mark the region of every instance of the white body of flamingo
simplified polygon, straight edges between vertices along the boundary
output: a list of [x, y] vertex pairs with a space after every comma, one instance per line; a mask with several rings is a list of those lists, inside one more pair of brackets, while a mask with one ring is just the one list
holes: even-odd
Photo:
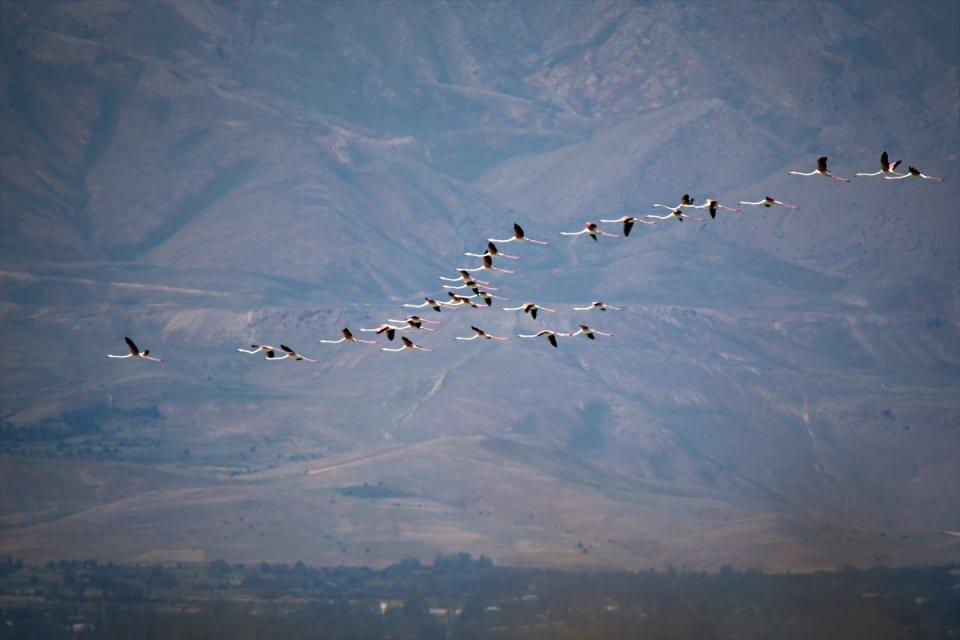
[[159, 362], [163, 362], [163, 359], [149, 355], [150, 351], [149, 350], [141, 351], [133, 341], [131, 338], [125, 336], [124, 339], [128, 348], [129, 353], [121, 355], [107, 354], [106, 357], [116, 359], [132, 358], [137, 359], [141, 359]]
[[717, 199], [709, 199], [704, 203], [691, 208], [701, 209], [706, 208], [712, 220], [715, 219], [719, 208], [733, 213], [738, 213], [742, 210], [739, 208], [733, 208], [722, 205]]
[[775, 199], [769, 196], [765, 196], [761, 201], [751, 202], [753, 201], [739, 201], [739, 205], [758, 206], [770, 207], [775, 206], [781, 206], [792, 209], [799, 209], [798, 205], [789, 204]]
[[680, 198], [680, 202], [674, 206], [670, 206], [658, 203], [653, 204], [654, 207], [662, 208], [671, 210], [671, 211], [679, 209], [681, 210], [685, 208], [698, 208], [694, 203], [695, 199], [690, 197], [689, 194], [683, 194]]
[[482, 259], [482, 264], [478, 267], [472, 269], [462, 268], [458, 268], [459, 270], [468, 272], [483, 271], [496, 271], [511, 274], [515, 273], [515, 271], [494, 267], [492, 258], [489, 256], [484, 256]]
[[907, 174], [900, 175], [892, 177], [886, 175], [883, 179], [891, 180], [895, 180], [911, 178], [916, 179], [932, 180], [940, 182], [944, 181], [944, 177], [929, 176], [924, 174], [914, 167], [910, 166]]
[[518, 334], [518, 337], [523, 338], [530, 338], [545, 337], [554, 348], [558, 347], [556, 336], [568, 337], [570, 334], [548, 330], [542, 330], [534, 334]]
[[[493, 299], [497, 299], [505, 301], [509, 301], [509, 299], [501, 296], [491, 294], [484, 290], [474, 288], [473, 290], [476, 297], [481, 298], [488, 306], [492, 306]], [[469, 298], [475, 297], [473, 296], [469, 296]]]
[[542, 310], [549, 313], [556, 313], [555, 309], [548, 308], [540, 306], [532, 302], [525, 302], [525, 303], [517, 307], [508, 308], [504, 306], [503, 311], [522, 311], [525, 313], [529, 313], [535, 320], [537, 317], [538, 311]]
[[902, 161], [898, 160], [892, 163], [889, 161], [889, 157], [886, 151], [883, 151], [880, 158], [881, 170], [871, 173], [856, 173], [856, 177], [870, 177], [874, 176], [895, 177], [899, 177], [905, 175], [896, 172], [896, 168], [900, 165]]
[[395, 348], [386, 348], [388, 347], [381, 348], [381, 351], [394, 352], [398, 352], [406, 350], [420, 350], [432, 352], [433, 350], [419, 346], [414, 343], [408, 338], [405, 336], [401, 336], [402, 346]]
[[[291, 348], [285, 345], [281, 344], [280, 349], [287, 355], [283, 356], [292, 358], [296, 361], [318, 362], [315, 360], [307, 357], [300, 354]], [[285, 359], [283, 358], [275, 358], [278, 359]]]
[[583, 307], [573, 307], [574, 310], [581, 311], [586, 311], [595, 309], [601, 311], [611, 310], [616, 311], [620, 311], [624, 308], [605, 304], [601, 301], [593, 301], [589, 306]]
[[808, 172], [788, 171], [790, 175], [802, 176], [806, 177], [813, 176], [818, 176], [843, 182], [851, 182], [851, 179], [838, 176], [829, 171], [827, 167], [828, 158], [826, 156], [822, 156], [817, 159], [817, 166], [814, 171]]
[[458, 269], [459, 277], [455, 278], [450, 278], [439, 275], [439, 279], [451, 282], [461, 282], [469, 286], [473, 286], [477, 284], [488, 286], [493, 283], [480, 280], [473, 277], [469, 270], [463, 269]]
[[492, 241], [487, 241], [487, 248], [485, 252], [481, 254], [477, 254], [468, 252], [464, 254], [465, 256], [478, 257], [482, 258], [487, 256], [492, 257], [501, 257], [509, 259], [518, 259], [520, 257], [501, 253]]
[[368, 332], [378, 334], [386, 334], [387, 338], [391, 341], [393, 340], [397, 331], [402, 331], [409, 330], [409, 326], [405, 325], [395, 326], [387, 323], [383, 323], [375, 328], [369, 329], [361, 328], [360, 332]]
[[489, 334], [475, 326], [470, 327], [474, 331], [474, 335], [467, 337], [462, 337], [456, 336], [455, 340], [469, 341], [477, 339], [495, 340], [502, 341], [508, 340], [508, 338], [496, 336]]
[[377, 340], [365, 340], [354, 337], [351, 331], [345, 327], [342, 331], [342, 337], [338, 340], [328, 340], [320, 339], [319, 342], [326, 344], [337, 344], [345, 342], [369, 344], [377, 344]]
[[586, 325], [580, 324], [577, 331], [569, 334], [572, 337], [580, 335], [585, 335], [588, 339], [595, 340], [595, 335], [600, 335], [608, 337], [614, 336], [613, 334], [593, 329]]
[[469, 298], [474, 296], [469, 297], [458, 295], [451, 292], [447, 292], [451, 299], [449, 302], [441, 303], [452, 307], [469, 306], [473, 308], [478, 308], [480, 307]]
[[601, 235], [614, 238], [620, 237], [619, 235], [608, 233], [599, 229], [597, 224], [591, 221], [586, 221], [584, 228], [579, 231], [573, 232], [560, 232], [560, 235], [567, 236], [571, 236], [588, 235], [596, 241], [598, 241], [598, 235]]
[[501, 243], [516, 242], [520, 243], [527, 242], [540, 245], [545, 245], [549, 244], [547, 241], [535, 240], [527, 238], [524, 231], [520, 225], [514, 222], [514, 233], [513, 237], [506, 239], [497, 239], [491, 238], [487, 240], [490, 242], [497, 242]]
[[266, 360], [282, 360], [290, 356], [285, 354], [279, 357], [276, 352], [280, 350], [268, 345], [261, 345], [251, 344], [252, 350], [249, 350], [241, 348], [237, 348], [238, 352], [250, 354], [263, 353]]
[[442, 304], [431, 298], [425, 298], [425, 302], [416, 305], [407, 303], [401, 305], [406, 308], [423, 308], [428, 307], [432, 309], [437, 312], [441, 311], [440, 305]]
[[423, 326], [424, 321], [419, 318], [414, 319], [412, 318], [408, 318], [405, 320], [388, 319], [388, 322], [395, 322], [405, 324], [406, 329], [430, 331], [435, 331], [435, 329]]
[[647, 214], [646, 217], [651, 219], [664, 220], [675, 219], [682, 223], [685, 219], [689, 219], [697, 221], [702, 221], [706, 220], [702, 218], [689, 216], [683, 212], [681, 208], [672, 209], [670, 214], [662, 216], [651, 214]]
[[617, 219], [601, 219], [600, 222], [607, 223], [617, 223], [622, 224], [623, 236], [628, 237], [634, 225], [638, 223], [652, 226], [656, 224], [654, 222], [642, 220], [630, 215], [625, 215]]

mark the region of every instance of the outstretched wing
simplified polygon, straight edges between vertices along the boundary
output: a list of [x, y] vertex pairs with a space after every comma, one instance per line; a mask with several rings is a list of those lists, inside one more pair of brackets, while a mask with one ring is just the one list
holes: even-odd
[[130, 350], [133, 355], [139, 355], [140, 352], [136, 344], [132, 340], [131, 338], [125, 336], [124, 339]]

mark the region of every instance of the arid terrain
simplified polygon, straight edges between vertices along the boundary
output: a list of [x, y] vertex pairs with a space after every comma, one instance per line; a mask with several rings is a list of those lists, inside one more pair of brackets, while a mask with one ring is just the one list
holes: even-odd
[[[786, 3], [561, 3], [396, 3], [18, 2], [0, 3], [0, 551], [28, 560], [296, 562], [384, 566], [402, 559], [463, 551], [519, 566], [789, 570], [956, 562], [960, 556], [960, 223], [958, 6], [949, 3]], [[435, 353], [385, 353], [365, 345], [320, 345], [317, 340], [403, 316], [402, 304], [445, 294], [437, 277], [469, 263], [488, 237], [506, 238], [515, 220], [551, 246], [502, 245], [516, 274], [489, 277], [514, 304], [530, 299], [560, 311], [537, 318], [493, 309], [426, 311], [443, 325], [412, 337]], [[774, 194], [799, 210], [751, 208], [710, 221], [637, 226], [627, 239], [562, 238], [587, 220], [653, 213], [652, 203], [675, 203], [681, 193], [733, 203]], [[877, 170], [883, 149], [945, 182], [857, 178], [852, 184], [786, 175], [789, 169], [810, 171], [821, 154], [840, 176]], [[615, 336], [585, 339], [455, 342], [473, 323], [499, 336], [573, 327], [582, 321]], [[267, 362], [234, 349], [257, 342], [288, 344], [320, 362]], [[103, 354], [122, 352], [126, 334], [166, 362], [108, 361]], [[622, 312], [573, 312], [594, 299], [626, 307]]]

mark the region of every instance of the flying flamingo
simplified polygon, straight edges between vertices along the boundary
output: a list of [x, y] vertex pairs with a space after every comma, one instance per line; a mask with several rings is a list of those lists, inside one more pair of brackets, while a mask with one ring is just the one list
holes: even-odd
[[361, 328], [360, 332], [369, 332], [379, 334], [386, 334], [389, 341], [393, 340], [397, 331], [409, 330], [409, 326], [395, 326], [387, 323], [383, 323], [372, 329], [367, 329]]
[[474, 331], [474, 335], [467, 337], [461, 337], [455, 336], [455, 340], [469, 341], [477, 339], [481, 339], [505, 341], [509, 339], [505, 337], [500, 337], [489, 334], [475, 326], [470, 327]]
[[438, 324], [443, 324], [439, 321], [435, 321], [423, 318], [417, 315], [409, 315], [405, 320], [400, 320], [388, 319], [389, 322], [403, 322], [408, 323], [413, 322], [417, 323]]
[[460, 306], [470, 306], [474, 308], [479, 308], [479, 305], [471, 301], [469, 297], [462, 296], [455, 294], [452, 292], [447, 292], [452, 301], [440, 303], [449, 306], [457, 307]]
[[593, 329], [586, 325], [580, 324], [579, 329], [575, 332], [569, 335], [572, 337], [579, 335], [585, 335], [588, 339], [595, 340], [595, 334], [610, 337], [614, 334]]
[[[475, 296], [481, 298], [488, 306], [492, 306], [492, 300], [497, 299], [505, 301], [509, 301], [509, 299], [501, 296], [491, 294], [484, 290], [477, 288], [473, 289]], [[471, 298], [474, 296], [470, 296]]]
[[[281, 343], [280, 348], [286, 355], [287, 358], [292, 358], [295, 360], [305, 360], [308, 362], [316, 362], [316, 361], [300, 353], [298, 353], [286, 345]], [[282, 360], [282, 358], [278, 358], [278, 360]]]
[[251, 344], [252, 350], [243, 349], [238, 347], [237, 351], [242, 353], [253, 354], [263, 352], [266, 360], [279, 360], [286, 359], [289, 355], [277, 356], [276, 353], [277, 349], [268, 345], [261, 345]]
[[883, 150], [880, 160], [881, 169], [879, 171], [871, 173], [856, 173], [856, 176], [861, 177], [881, 176], [888, 177], [895, 177], [905, 175], [896, 172], [896, 168], [900, 165], [902, 161], [898, 160], [892, 163], [889, 160], [887, 152]]
[[705, 219], [697, 217], [692, 217], [685, 214], [680, 207], [675, 209], [672, 209], [670, 214], [663, 216], [659, 216], [651, 214], [647, 214], [645, 217], [660, 220], [676, 219], [682, 223], [684, 219], [689, 219], [697, 221], [704, 221]]
[[763, 200], [754, 202], [748, 201], [739, 201], [738, 203], [742, 205], [757, 206], [771, 207], [775, 205], [781, 206], [793, 209], [798, 209], [800, 206], [781, 202], [769, 196], [765, 196]]
[[150, 350], [140, 351], [136, 344], [128, 337], [123, 337], [129, 350], [129, 354], [119, 355], [107, 354], [106, 357], [111, 358], [125, 358], [144, 359], [159, 362], [163, 362], [163, 359], [148, 355]]
[[459, 277], [457, 278], [450, 278], [439, 275], [439, 279], [451, 282], [461, 282], [470, 286], [477, 284], [487, 286], [493, 283], [475, 279], [472, 275], [469, 270], [463, 269], [458, 269]]
[[523, 338], [534, 338], [544, 336], [554, 348], [558, 347], [556, 336], [561, 336], [565, 337], [571, 335], [566, 333], [557, 332], [550, 330], [542, 330], [537, 333], [532, 335], [526, 334], [518, 334], [518, 337]]
[[600, 222], [607, 223], [622, 223], [623, 227], [623, 233], [624, 237], [629, 236], [634, 224], [639, 223], [649, 225], [653, 225], [657, 224], [654, 222], [642, 220], [630, 215], [625, 215], [620, 218], [612, 220], [606, 219], [601, 219]]
[[351, 331], [345, 327], [342, 331], [342, 337], [338, 340], [328, 340], [320, 339], [318, 342], [328, 344], [337, 344], [345, 342], [372, 344], [377, 344], [377, 340], [365, 340], [354, 337]]
[[435, 331], [435, 329], [423, 326], [424, 321], [416, 317], [411, 317], [403, 320], [388, 319], [388, 322], [392, 322], [405, 323], [405, 329], [421, 330], [428, 331]]
[[577, 236], [587, 234], [596, 241], [598, 241], [598, 234], [613, 238], [620, 237], [618, 235], [605, 232], [599, 229], [597, 224], [591, 221], [586, 221], [584, 228], [576, 232], [560, 232], [560, 235], [569, 236]]
[[694, 204], [695, 199], [690, 197], [689, 194], [683, 194], [680, 198], [679, 204], [675, 206], [664, 205], [657, 202], [652, 206], [671, 210], [689, 208], [695, 208]]
[[789, 171], [789, 175], [806, 176], [820, 176], [844, 182], [851, 182], [851, 179], [841, 177], [834, 174], [828, 170], [827, 165], [828, 158], [826, 156], [822, 156], [817, 159], [817, 167], [814, 171], [807, 173], [795, 171]]
[[492, 241], [487, 241], [487, 248], [485, 252], [481, 254], [470, 253], [468, 252], [464, 254], [465, 256], [478, 257], [501, 257], [511, 259], [518, 259], [520, 257], [501, 253]]
[[417, 345], [405, 336], [401, 336], [402, 346], [395, 348], [381, 348], [381, 351], [398, 352], [405, 350], [420, 350], [432, 352], [433, 350]]
[[469, 273], [476, 271], [496, 271], [511, 274], [515, 273], [515, 271], [494, 267], [491, 256], [484, 256], [482, 259], [482, 265], [473, 269], [458, 268], [459, 271], [465, 271]]
[[543, 241], [526, 238], [524, 231], [520, 225], [514, 222], [514, 233], [513, 237], [506, 239], [488, 239], [489, 242], [497, 242], [501, 243], [514, 242], [529, 242], [534, 244], [543, 245], [550, 244], [546, 241]]
[[884, 176], [884, 179], [891, 180], [895, 180], [909, 178], [913, 178], [930, 180], [934, 180], [939, 182], [943, 182], [945, 178], [941, 177], [929, 176], [922, 173], [914, 167], [910, 166], [908, 168], [908, 173], [894, 177]]
[[423, 308], [428, 307], [432, 309], [437, 312], [441, 312], [440, 304], [435, 299], [429, 298], [424, 298], [425, 302], [417, 305], [406, 303], [401, 306], [408, 308]]
[[716, 217], [718, 208], [726, 210], [734, 213], [738, 213], [742, 210], [739, 208], [732, 208], [722, 205], [717, 199], [707, 199], [707, 201], [703, 204], [692, 207], [700, 209], [704, 208], [708, 209], [711, 219], [715, 219]]
[[502, 311], [522, 311], [530, 314], [532, 318], [536, 319], [538, 311], [541, 310], [551, 313], [555, 313], [556, 310], [540, 306], [532, 302], [524, 302], [521, 306], [510, 308], [503, 307]]
[[583, 307], [573, 307], [574, 310], [581, 311], [585, 311], [595, 309], [602, 311], [610, 310], [619, 311], [623, 309], [622, 307], [618, 307], [606, 304], [600, 301], [593, 301], [589, 306]]

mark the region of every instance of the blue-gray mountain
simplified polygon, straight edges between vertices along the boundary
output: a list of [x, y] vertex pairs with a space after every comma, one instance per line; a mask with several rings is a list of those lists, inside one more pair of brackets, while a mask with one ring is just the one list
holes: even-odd
[[[960, 17], [956, 3], [389, 3], [9, 2], [0, 5], [0, 148], [2, 303], [2, 501], [0, 550], [29, 558], [296, 560], [382, 564], [404, 557], [462, 550], [523, 564], [799, 568], [853, 564], [937, 562], [956, 558], [960, 487], [958, 142]], [[383, 354], [375, 347], [316, 343], [399, 315], [402, 303], [444, 294], [437, 276], [471, 262], [488, 237], [505, 237], [515, 220], [550, 247], [515, 246], [517, 275], [494, 274], [500, 295], [562, 309], [537, 320], [495, 309], [443, 311], [438, 332], [413, 336], [436, 353]], [[628, 239], [566, 239], [556, 234], [592, 219], [644, 214], [686, 192], [727, 202], [771, 195], [802, 205], [798, 211], [753, 209], [702, 224], [639, 225]], [[876, 170], [882, 150], [947, 182], [857, 180], [850, 184], [787, 176], [825, 154], [839, 175]], [[472, 323], [498, 335], [574, 329], [579, 320], [615, 334], [614, 338], [461, 343]], [[233, 351], [249, 343], [288, 344], [322, 363], [269, 362]], [[107, 362], [126, 334], [167, 362]], [[574, 313], [570, 308], [601, 299], [626, 311]], [[341, 491], [368, 483], [373, 493]]]

